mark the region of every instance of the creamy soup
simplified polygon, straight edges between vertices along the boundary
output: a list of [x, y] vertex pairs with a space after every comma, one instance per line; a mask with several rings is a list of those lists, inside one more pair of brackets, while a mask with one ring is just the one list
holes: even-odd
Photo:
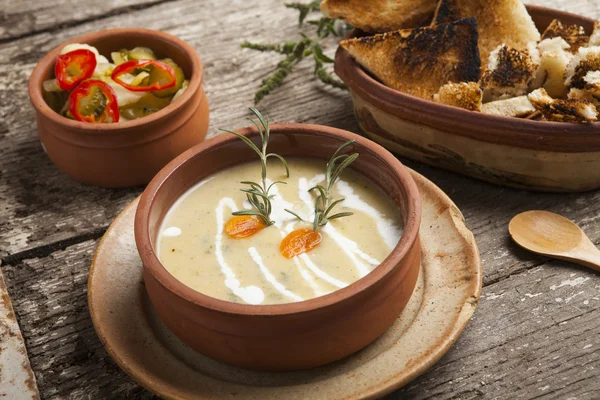
[[301, 301], [324, 295], [344, 287], [365, 276], [384, 260], [396, 245], [401, 235], [401, 218], [397, 208], [380, 189], [350, 170], [345, 170], [333, 191], [333, 198], [346, 198], [337, 208], [336, 212], [352, 211], [353, 215], [333, 220], [321, 227], [322, 241], [319, 246], [308, 252], [289, 259], [280, 254], [280, 243], [289, 232], [301, 227], [312, 227], [311, 223], [303, 222], [286, 212], [286, 208], [294, 211], [306, 221], [313, 221], [315, 196], [307, 190], [324, 180], [325, 163], [321, 160], [299, 159], [287, 159], [290, 170], [290, 178], [285, 178], [281, 164], [269, 163], [269, 180], [283, 180], [287, 184], [280, 184], [271, 189], [273, 210], [270, 218], [276, 223], [247, 238], [233, 239], [224, 233], [224, 225], [232, 216], [233, 211], [251, 208], [238, 182], [260, 178], [260, 162], [252, 162], [236, 166], [211, 176], [190, 189], [174, 204], [165, 217], [160, 230], [157, 245], [158, 256], [161, 262], [174, 277], [194, 290], [215, 298], [239, 303], [258, 304], [275, 304]]

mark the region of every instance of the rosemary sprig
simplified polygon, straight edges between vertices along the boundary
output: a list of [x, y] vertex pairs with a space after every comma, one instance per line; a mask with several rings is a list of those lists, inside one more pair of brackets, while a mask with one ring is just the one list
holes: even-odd
[[319, 38], [324, 38], [330, 35], [328, 34], [333, 34], [333, 36], [339, 36], [339, 34], [335, 28], [335, 19], [331, 19], [327, 17], [323, 16], [318, 20], [312, 20], [308, 21], [309, 24], [317, 26], [317, 34]]
[[277, 52], [281, 54], [288, 54], [292, 53], [297, 43], [292, 41], [286, 41], [281, 44], [259, 44], [253, 43], [246, 41], [241, 44], [241, 48], [247, 48], [255, 50], [264, 52], [269, 51]]
[[315, 68], [314, 72], [315, 76], [324, 83], [337, 88], [345, 90], [347, 87], [344, 83], [331, 77], [331, 76], [326, 70], [323, 63], [331, 63], [334, 61], [325, 55], [319, 45], [314, 45], [312, 51], [315, 63]]
[[[324, 185], [317, 185], [309, 189], [309, 193], [315, 191], [318, 193], [315, 203], [315, 209], [313, 223], [313, 231], [317, 231], [319, 227], [326, 225], [330, 220], [353, 215], [353, 212], [342, 212], [331, 215], [330, 214], [336, 206], [346, 199], [342, 198], [332, 201], [331, 196], [331, 190], [344, 169], [357, 159], [359, 155], [358, 153], [346, 154], [340, 154], [344, 149], [354, 143], [353, 139], [341, 145], [332, 156], [328, 162], [326, 168]], [[303, 220], [298, 214], [285, 208], [285, 211], [291, 214], [300, 220]]]
[[295, 9], [299, 11], [299, 25], [301, 26], [306, 18], [310, 12], [315, 11], [320, 11], [320, 0], [316, 0], [309, 3], [302, 3], [296, 2], [288, 3], [284, 3], [284, 7]]
[[260, 124], [251, 118], [246, 118], [255, 125], [259, 133], [261, 140], [261, 148], [257, 147], [249, 138], [234, 131], [222, 128], [220, 130], [233, 134], [245, 142], [252, 150], [256, 152], [261, 161], [261, 178], [262, 184], [252, 181], [242, 181], [241, 184], [249, 186], [240, 190], [246, 193], [247, 199], [254, 209], [233, 212], [232, 214], [237, 216], [248, 215], [255, 216], [259, 218], [268, 226], [274, 223], [270, 218], [272, 209], [270, 191], [273, 186], [279, 183], [286, 184], [286, 182], [280, 181], [275, 181], [267, 186], [267, 162], [269, 158], [274, 157], [281, 161], [286, 171], [286, 177], [289, 177], [289, 167], [286, 161], [281, 155], [274, 153], [266, 153], [270, 135], [270, 129], [268, 120], [255, 108], [251, 106], [250, 110], [258, 119]]
[[[275, 52], [287, 56], [277, 64], [275, 70], [262, 80], [261, 85], [255, 95], [254, 103], [258, 104], [264, 97], [282, 85], [295, 66], [304, 59], [312, 55], [315, 65], [314, 76], [324, 84], [347, 91], [347, 85], [331, 76], [325, 67], [325, 64], [334, 63], [332, 59], [324, 55], [320, 40], [330, 35], [341, 36], [335, 27], [335, 20], [323, 16], [317, 20], [310, 20], [306, 23], [316, 27], [316, 39], [302, 34], [302, 39], [298, 41], [287, 40], [281, 43], [273, 43], [261, 44], [245, 41], [241, 44], [241, 48], [247, 48], [259, 51], [268, 51]], [[286, 7], [295, 9], [299, 11], [299, 26], [303, 24], [310, 12], [319, 10], [320, 1], [313, 1], [309, 3], [285, 3]]]
[[[295, 43], [293, 49], [288, 53], [286, 58], [278, 63], [275, 71], [263, 79], [261, 86], [257, 92], [256, 92], [254, 101], [257, 105], [263, 98], [274, 90], [282, 85], [287, 76], [291, 73], [294, 66], [303, 59], [307, 47], [310, 43], [310, 39], [304, 38], [302, 41]], [[281, 51], [285, 51], [284, 47]]]

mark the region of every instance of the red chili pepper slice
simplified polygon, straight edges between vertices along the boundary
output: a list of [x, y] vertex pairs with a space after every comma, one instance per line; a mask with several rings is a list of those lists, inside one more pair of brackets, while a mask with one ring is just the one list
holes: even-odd
[[[111, 77], [113, 80], [130, 91], [138, 92], [142, 92], [160, 90], [170, 88], [176, 85], [176, 80], [175, 71], [169, 64], [156, 60], [132, 60], [118, 65], [113, 71]], [[121, 79], [121, 76], [125, 74], [131, 73], [139, 69], [149, 69], [149, 81], [147, 85], [141, 85], [135, 86], [128, 84]]]
[[55, 65], [55, 76], [61, 89], [65, 91], [69, 91], [75, 88], [76, 85], [82, 81], [91, 77], [92, 76], [97, 64], [96, 58], [94, 53], [87, 49], [78, 49], [58, 56]]
[[120, 117], [118, 105], [115, 92], [106, 82], [99, 80], [85, 80], [70, 94], [68, 102], [69, 111], [76, 120], [93, 123], [112, 122], [118, 122]]

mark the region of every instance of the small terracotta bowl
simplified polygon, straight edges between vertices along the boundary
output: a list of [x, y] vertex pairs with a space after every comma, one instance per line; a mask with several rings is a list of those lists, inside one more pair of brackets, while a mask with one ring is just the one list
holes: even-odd
[[[366, 72], [350, 55], [346, 50], [340, 47], [336, 53], [334, 69], [339, 76], [349, 87], [355, 114], [361, 128], [367, 136], [397, 154], [422, 162], [502, 185], [546, 191], [579, 191], [600, 188], [600, 123], [584, 124], [538, 121], [519, 118], [512, 118], [483, 114], [441, 104], [404, 94], [386, 86]], [[589, 18], [547, 8], [528, 5], [528, 10], [539, 31], [543, 32], [555, 17], [567, 24], [582, 25], [588, 34], [592, 32], [594, 21]], [[355, 29], [349, 36], [359, 36], [365, 34]]]
[[[263, 370], [294, 370], [314, 367], [340, 359], [366, 346], [382, 334], [397, 318], [412, 294], [420, 267], [419, 231], [421, 215], [421, 206], [418, 190], [407, 169], [392, 155], [380, 146], [355, 134], [328, 127], [304, 124], [281, 124], [272, 126], [269, 150], [287, 157], [312, 157], [326, 161], [343, 142], [352, 139], [356, 141], [352, 150], [361, 153], [351, 168], [377, 185], [397, 204], [404, 222], [404, 232], [397, 246], [385, 260], [367, 276], [340, 290], [324, 296], [301, 302], [278, 305], [247, 305], [218, 300], [195, 291], [174, 278], [161, 264], [155, 253], [155, 244], [162, 219], [176, 200], [192, 186], [210, 175], [238, 164], [256, 159], [256, 154], [235, 136], [225, 134], [194, 147], [173, 160], [153, 179], [141, 197], [135, 217], [135, 239], [144, 267], [143, 275], [148, 294], [159, 316], [169, 329], [192, 348], [214, 359], [241, 367]], [[248, 128], [240, 131], [258, 143], [258, 135], [255, 129]]]
[[[198, 55], [190, 45], [178, 38], [163, 32], [136, 28], [106, 30], [80, 36], [60, 45], [49, 53], [38, 63], [29, 80], [29, 95], [35, 109], [39, 135], [44, 149], [54, 164], [61, 170], [77, 180], [89, 184], [114, 188], [147, 184], [159, 170], [175, 157], [204, 139], [208, 126], [209, 115], [208, 102], [202, 86], [202, 65]], [[151, 115], [135, 120], [116, 123], [94, 124], [71, 120], [58, 114], [47, 105], [42, 96], [42, 81], [54, 77], [55, 60], [63, 47], [70, 43], [85, 43], [96, 47], [101, 54], [108, 56], [112, 51], [139, 46], [149, 47], [160, 57], [171, 57], [183, 70], [190, 83], [183, 95], [174, 103]]]

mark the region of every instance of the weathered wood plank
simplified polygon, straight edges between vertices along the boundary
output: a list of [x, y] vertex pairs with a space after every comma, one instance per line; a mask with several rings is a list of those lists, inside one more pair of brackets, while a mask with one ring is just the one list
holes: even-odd
[[391, 399], [409, 398], [420, 399], [461, 399], [494, 398], [529, 399], [541, 397], [548, 399], [586, 399], [597, 398], [600, 391], [600, 325], [598, 321], [600, 316], [600, 279], [597, 273], [563, 262], [553, 261], [485, 287], [479, 306], [472, 321], [453, 349], [430, 371], [412, 384], [389, 397]]
[[[598, 274], [566, 263], [553, 261], [514, 275], [485, 287], [473, 320], [455, 346], [433, 369], [409, 386], [389, 396], [390, 399], [410, 399], [533, 398], [539, 395], [549, 399], [578, 398], [593, 398], [591, 394], [600, 390], [600, 302]], [[86, 296], [87, 273], [97, 241], [89, 240], [39, 259], [28, 259], [15, 266], [4, 266], [3, 270], [43, 398], [143, 398], [145, 392], [136, 386], [110, 359], [95, 335], [87, 309]]]
[[30, 400], [40, 399], [34, 374], [31, 368], [27, 351], [7, 289], [2, 272], [0, 270], [0, 366], [0, 397], [15, 399]]
[[28, 260], [16, 266], [4, 266], [3, 269], [15, 311], [25, 339], [32, 366], [37, 378], [39, 390], [43, 398], [110, 398], [122, 398], [143, 392], [110, 359], [98, 339], [92, 325], [87, 306], [87, 278], [89, 265], [96, 241], [87, 241], [41, 259]]
[[52, 31], [64, 27], [88, 22], [92, 20], [134, 11], [156, 4], [167, 2], [174, 0], [131, 0], [89, 1], [55, 0], [46, 1], [28, 0], [20, 1], [2, 0], [2, 13], [0, 17], [0, 41], [6, 41], [44, 31]]

